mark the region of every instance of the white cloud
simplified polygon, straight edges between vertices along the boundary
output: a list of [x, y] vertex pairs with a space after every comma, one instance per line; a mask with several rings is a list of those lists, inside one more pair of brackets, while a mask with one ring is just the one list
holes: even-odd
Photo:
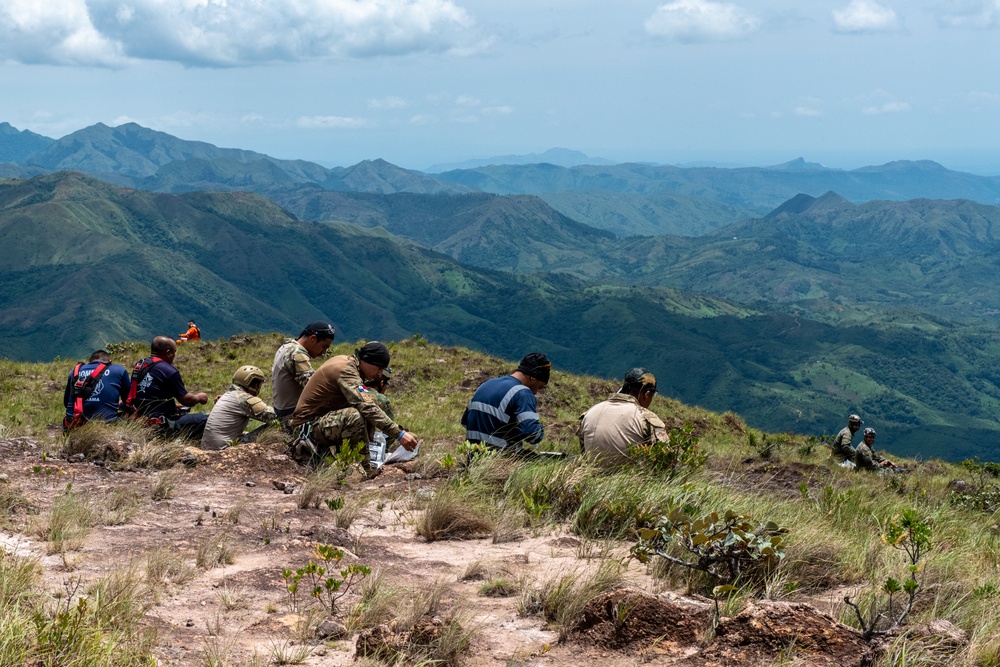
[[354, 129], [369, 126], [370, 124], [366, 119], [354, 117], [326, 116], [306, 116], [297, 118], [296, 125], [304, 129]]
[[706, 0], [675, 0], [659, 7], [646, 21], [644, 26], [647, 33], [653, 36], [676, 40], [681, 42], [722, 41], [740, 39], [760, 29], [761, 21], [756, 15], [734, 4], [717, 2]]
[[403, 108], [407, 107], [410, 104], [404, 99], [397, 96], [387, 96], [387, 97], [376, 99], [370, 99], [367, 104], [370, 109], [381, 110], [387, 110]]
[[513, 108], [508, 105], [503, 105], [499, 106], [482, 107], [481, 113], [485, 115], [509, 115], [513, 113]]
[[890, 113], [896, 113], [907, 112], [911, 110], [910, 104], [905, 102], [886, 102], [880, 105], [874, 105], [863, 108], [862, 111], [865, 115], [876, 115]]
[[939, 16], [939, 21], [944, 25], [952, 27], [965, 27], [981, 29], [986, 29], [1000, 27], [1000, 0], [952, 0]]
[[241, 0], [4, 0], [0, 9], [0, 57], [27, 63], [77, 64], [115, 66], [133, 59], [167, 60], [195, 66], [236, 66], [267, 62], [401, 54], [416, 52], [470, 53], [490, 41], [477, 34], [471, 15], [450, 0], [309, 0], [283, 1]]
[[793, 109], [793, 113], [799, 116], [814, 117], [823, 115], [821, 111], [813, 107], [805, 106], [798, 106]]
[[899, 20], [894, 10], [890, 7], [881, 5], [873, 0], [852, 0], [844, 9], [832, 11], [835, 29], [839, 32], [850, 33], [877, 32], [887, 32], [897, 30], [899, 26]]
[[411, 117], [409, 121], [410, 124], [419, 126], [422, 125], [428, 125], [436, 122], [436, 117], [431, 115], [423, 114], [419, 114]]

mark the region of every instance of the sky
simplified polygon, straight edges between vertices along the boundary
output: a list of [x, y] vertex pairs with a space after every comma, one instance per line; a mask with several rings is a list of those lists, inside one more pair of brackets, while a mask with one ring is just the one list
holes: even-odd
[[832, 167], [853, 168], [900, 159], [933, 159], [952, 169], [1000, 175], [1000, 0], [739, 0], [731, 3], [708, 0], [70, 0], [3, 0], [0, 12], [0, 120], [56, 139], [97, 122], [115, 126], [129, 121], [187, 139], [335, 166], [379, 157], [408, 169], [495, 155], [537, 153], [557, 146], [612, 160], [664, 163], [776, 164], [800, 157]]

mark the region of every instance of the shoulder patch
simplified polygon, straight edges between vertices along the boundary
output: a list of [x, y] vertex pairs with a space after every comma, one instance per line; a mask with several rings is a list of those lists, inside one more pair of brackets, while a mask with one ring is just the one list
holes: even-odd
[[253, 396], [245, 402], [255, 416], [267, 411], [267, 405], [260, 397]]
[[643, 409], [643, 416], [654, 428], [658, 428], [665, 429], [666, 425], [660, 417], [650, 410], [646, 409]]

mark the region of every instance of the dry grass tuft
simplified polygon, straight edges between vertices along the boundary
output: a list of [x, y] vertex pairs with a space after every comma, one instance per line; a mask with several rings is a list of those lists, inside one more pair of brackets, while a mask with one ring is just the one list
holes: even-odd
[[416, 521], [416, 533], [430, 542], [439, 540], [479, 538], [491, 534], [494, 527], [494, 521], [487, 511], [479, 507], [471, 494], [444, 485], [429, 502], [423, 513]]

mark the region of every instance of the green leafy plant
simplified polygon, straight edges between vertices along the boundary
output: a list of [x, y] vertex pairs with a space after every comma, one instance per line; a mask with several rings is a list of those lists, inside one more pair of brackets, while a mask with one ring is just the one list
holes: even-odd
[[[695, 520], [682, 508], [677, 508], [656, 520], [654, 528], [643, 528], [639, 530], [640, 541], [630, 550], [630, 557], [644, 563], [648, 562], [652, 556], [657, 556], [677, 565], [706, 573], [712, 581], [712, 587], [754, 581], [772, 570], [785, 556], [782, 550], [787, 529], [771, 521], [759, 523], [750, 516], [728, 510], [723, 513], [714, 512]], [[695, 558], [690, 561], [667, 552], [673, 543]]]
[[629, 445], [629, 455], [638, 466], [653, 474], [674, 478], [679, 475], [695, 472], [701, 469], [707, 459], [707, 455], [699, 450], [698, 437], [694, 435], [694, 425], [689, 422], [679, 429], [672, 429], [667, 443], [658, 441], [649, 445]]
[[285, 568], [281, 571], [289, 598], [290, 607], [296, 612], [299, 606], [300, 583], [304, 582], [310, 597], [314, 598], [331, 614], [335, 614], [337, 602], [348, 593], [352, 585], [371, 574], [370, 568], [360, 564], [348, 564], [340, 569], [340, 563], [344, 556], [344, 551], [333, 546], [320, 544], [316, 546], [315, 554], [316, 560], [310, 559], [305, 566], [294, 570]]
[[908, 509], [890, 519], [883, 528], [881, 538], [884, 544], [905, 553], [907, 560], [907, 575], [901, 580], [891, 576], [887, 577], [878, 590], [884, 597], [877, 597], [863, 610], [856, 598], [845, 596], [844, 603], [853, 610], [866, 639], [871, 639], [875, 636], [889, 634], [906, 620], [912, 609], [923, 579], [924, 571], [920, 561], [932, 547], [930, 526], [914, 509]]
[[339, 510], [343, 508], [345, 502], [343, 497], [338, 497], [331, 499], [325, 499], [324, 503], [331, 511], [335, 511]]

